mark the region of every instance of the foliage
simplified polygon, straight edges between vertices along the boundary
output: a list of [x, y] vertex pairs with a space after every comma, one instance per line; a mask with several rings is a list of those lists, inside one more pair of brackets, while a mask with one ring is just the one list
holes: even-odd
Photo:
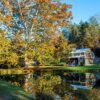
[[77, 46], [77, 48], [91, 48], [92, 49], [96, 47], [100, 47], [99, 43], [100, 41], [99, 42], [100, 38], [100, 33], [99, 35], [100, 31], [100, 26], [97, 24], [93, 24], [86, 22], [80, 22], [80, 24], [78, 25], [75, 24], [71, 26], [71, 31], [69, 37], [70, 44], [71, 43], [75, 43]]
[[0, 30], [0, 62], [1, 66], [3, 63], [5, 67], [7, 64], [9, 68], [11, 65], [16, 66], [18, 62], [18, 57], [16, 53], [14, 52], [12, 52], [11, 47], [11, 41], [10, 40], [6, 38], [6, 33], [7, 35], [6, 31]]
[[60, 76], [53, 76], [48, 74], [46, 75], [45, 75], [38, 79], [37, 82], [36, 86], [35, 86], [37, 90], [37, 92], [48, 94], [54, 94], [53, 89], [54, 91], [54, 87], [60, 84], [61, 84], [61, 80]]
[[76, 93], [74, 95], [78, 98], [76, 99], [85, 100], [83, 99], [88, 100], [96, 100], [94, 99], [99, 100], [100, 98], [99, 92], [100, 94], [99, 88], [97, 88], [99, 89], [95, 88], [91, 90], [80, 90], [80, 89], [74, 92]]
[[100, 15], [98, 14], [96, 15], [95, 15], [91, 17], [90, 16], [89, 23], [93, 25], [97, 25], [100, 24]]
[[[7, 47], [10, 45], [10, 48], [9, 55], [11, 55], [7, 62], [12, 64], [13, 66], [20, 65], [18, 62], [21, 59], [23, 59], [23, 62], [30, 62], [34, 60], [38, 60], [41, 64], [47, 64], [48, 62], [50, 63], [55, 60], [54, 53], [57, 52], [58, 52], [56, 55], [58, 59], [62, 59], [61, 56], [63, 54], [63, 56], [65, 52], [67, 49], [67, 45], [68, 45], [63, 38], [64, 43], [59, 41], [61, 49], [62, 48], [66, 50], [61, 50], [57, 48], [54, 47], [56, 46], [55, 41], [60, 38], [61, 35], [62, 37], [62, 33], [58, 30], [61, 28], [68, 25], [69, 23], [70, 17], [72, 16], [72, 12], [67, 10], [72, 7], [69, 5], [60, 3], [60, 1], [56, 1], [54, 2], [50, 0], [11, 0], [7, 1], [5, 0], [1, 0], [0, 3], [0, 24], [1, 29], [6, 30], [7, 34], [6, 35], [6, 42], [10, 41], [10, 43]], [[61, 43], [63, 43], [62, 46], [61, 48]], [[62, 53], [61, 55], [60, 52], [62, 52]], [[8, 48], [3, 48], [6, 49]], [[23, 65], [25, 64], [20, 64]]]

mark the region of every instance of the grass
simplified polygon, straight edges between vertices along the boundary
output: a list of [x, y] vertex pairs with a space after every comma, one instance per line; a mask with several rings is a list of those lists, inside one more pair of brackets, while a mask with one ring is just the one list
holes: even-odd
[[33, 99], [32, 95], [29, 94], [25, 92], [22, 88], [12, 85], [9, 83], [4, 81], [0, 81], [0, 100], [33, 100]]
[[67, 69], [74, 70], [100, 70], [100, 65], [91, 65], [87, 66], [81, 66], [71, 67], [67, 67]]
[[31, 73], [37, 70], [37, 69], [40, 70], [38, 69], [42, 70], [46, 69], [44, 70], [49, 69], [52, 70], [50, 69], [54, 70], [52, 69], [57, 70], [69, 71], [67, 72], [71, 71], [75, 72], [73, 71], [79, 72], [77, 71], [82, 72], [100, 72], [100, 65], [96, 65], [84, 66], [80, 66], [70, 67], [67, 65], [55, 65], [57, 66], [53, 65], [44, 66], [46, 65], [42, 66], [36, 66], [34, 67], [33, 65], [33, 68], [29, 68], [24, 70], [24, 68], [16, 69], [0, 69], [0, 75], [8, 75], [6, 74], [10, 75], [13, 74], [17, 74], [21, 75], [19, 74]]
[[45, 66], [40, 69], [53, 69], [60, 70], [58, 69], [65, 71], [79, 72], [100, 72], [100, 65], [92, 65], [88, 66], [77, 66], [73, 67], [65, 66]]

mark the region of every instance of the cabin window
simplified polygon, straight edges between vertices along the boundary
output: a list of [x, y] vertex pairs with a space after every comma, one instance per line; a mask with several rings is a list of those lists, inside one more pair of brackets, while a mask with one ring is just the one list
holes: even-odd
[[93, 57], [94, 57], [93, 53], [92, 52], [88, 54], [88, 57], [92, 58]]
[[81, 53], [82, 56], [84, 56], [84, 53]]
[[74, 56], [79, 56], [81, 54], [79, 53], [74, 53]]
[[68, 56], [84, 56], [84, 53], [72, 53]]

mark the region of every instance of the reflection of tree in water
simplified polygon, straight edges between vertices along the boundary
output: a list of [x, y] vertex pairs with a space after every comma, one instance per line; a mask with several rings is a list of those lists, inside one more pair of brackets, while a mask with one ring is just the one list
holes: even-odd
[[47, 75], [44, 75], [40, 77], [34, 82], [34, 86], [35, 90], [34, 89], [36, 96], [36, 98], [39, 100], [59, 100], [56, 98], [60, 98], [58, 99], [61, 100], [62, 97], [62, 100], [68, 100], [65, 98], [72, 98], [75, 96], [73, 95], [74, 91], [70, 88], [70, 84], [68, 83], [67, 83], [65, 79], [61, 79], [61, 77], [57, 75], [54, 76], [49, 74], [45, 74]]
[[39, 100], [53, 100], [54, 99], [51, 95], [43, 93], [36, 93], [36, 99]]
[[53, 100], [53, 99], [55, 96], [55, 88], [56, 86], [61, 84], [61, 80], [62, 80], [60, 76], [54, 76], [49, 74], [45, 74], [47, 75], [44, 75], [40, 77], [35, 81], [34, 86], [36, 92], [35, 95], [36, 93], [36, 98], [39, 100]]
[[[98, 89], [96, 90], [97, 89], [89, 90], [73, 90], [70, 86], [71, 82], [70, 84], [67, 79], [63, 77], [64, 78], [59, 77], [61, 76], [55, 75], [54, 76], [50, 74], [46, 74], [42, 76], [37, 78], [34, 82], [34, 89], [36, 96], [37, 100], [60, 100], [60, 99], [63, 100], [91, 100], [91, 98], [98, 98], [95, 100], [99, 100], [98, 97], [99, 99], [98, 95], [99, 91]], [[97, 91], [98, 93], [96, 93]], [[58, 97], [59, 99], [57, 99]]]

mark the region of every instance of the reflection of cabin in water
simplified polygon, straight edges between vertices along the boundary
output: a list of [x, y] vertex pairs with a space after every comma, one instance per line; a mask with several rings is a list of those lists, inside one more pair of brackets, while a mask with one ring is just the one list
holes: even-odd
[[69, 63], [71, 66], [75, 66], [80, 65], [80, 66], [93, 64], [93, 61], [95, 57], [93, 52], [88, 48], [85, 48], [81, 49], [74, 49], [70, 54], [69, 59]]
[[100, 73], [71, 73], [69, 78], [71, 81], [71, 85], [73, 88], [82, 89], [92, 89], [95, 85], [96, 87], [96, 83], [100, 80]]

